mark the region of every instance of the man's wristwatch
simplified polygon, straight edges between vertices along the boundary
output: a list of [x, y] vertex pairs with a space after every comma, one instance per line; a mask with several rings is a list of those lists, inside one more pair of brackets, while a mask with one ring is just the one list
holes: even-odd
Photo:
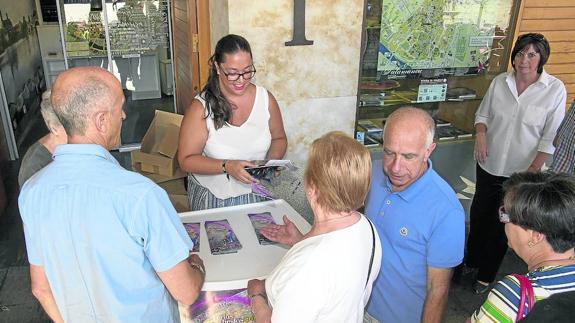
[[192, 268], [198, 271], [203, 275], [205, 276], [205, 270], [203, 266], [197, 263], [191, 262], [190, 261], [188, 262]]

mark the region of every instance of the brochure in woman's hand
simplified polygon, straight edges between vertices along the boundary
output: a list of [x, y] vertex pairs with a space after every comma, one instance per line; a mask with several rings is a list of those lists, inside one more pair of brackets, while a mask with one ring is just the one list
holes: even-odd
[[257, 165], [254, 167], [247, 167], [246, 170], [250, 175], [259, 180], [271, 180], [277, 174], [275, 173], [285, 169], [295, 167], [290, 160], [259, 160], [252, 162]]

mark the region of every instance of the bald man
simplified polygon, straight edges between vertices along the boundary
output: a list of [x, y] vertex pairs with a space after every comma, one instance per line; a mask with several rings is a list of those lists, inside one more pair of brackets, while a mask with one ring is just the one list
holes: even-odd
[[464, 211], [453, 190], [433, 169], [429, 158], [436, 145], [433, 141], [435, 126], [432, 118], [425, 111], [411, 107], [406, 107], [397, 110], [388, 117], [384, 129], [383, 155], [382, 163], [374, 163], [372, 185], [367, 198], [365, 213], [372, 221], [377, 228], [381, 241], [383, 255], [380, 273], [374, 285], [365, 321], [370, 322], [394, 323], [409, 322], [441, 322], [442, 317], [448, 294], [452, 268], [461, 263], [463, 258], [465, 227]]
[[193, 246], [165, 192], [151, 181], [136, 173], [123, 169], [108, 151], [119, 145], [121, 124], [125, 117], [122, 107], [124, 100], [122, 89], [117, 79], [106, 70], [95, 67], [81, 67], [70, 69], [59, 75], [53, 86], [51, 98], [53, 108], [68, 135], [68, 144], [57, 146], [54, 152], [54, 161], [25, 183], [19, 198], [20, 213], [23, 220], [31, 276], [32, 292], [52, 319], [57, 322], [178, 322], [176, 300], [184, 304], [193, 304], [204, 281], [204, 270], [201, 258], [188, 255]]

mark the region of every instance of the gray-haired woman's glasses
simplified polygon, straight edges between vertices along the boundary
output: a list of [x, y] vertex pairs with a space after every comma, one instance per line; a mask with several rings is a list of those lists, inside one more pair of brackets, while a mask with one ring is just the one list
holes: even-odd
[[505, 208], [502, 204], [502, 207], [501, 205], [498, 211], [499, 213], [499, 218], [500, 222], [505, 224], [507, 223], [511, 223], [510, 217], [508, 213], [507, 214]]

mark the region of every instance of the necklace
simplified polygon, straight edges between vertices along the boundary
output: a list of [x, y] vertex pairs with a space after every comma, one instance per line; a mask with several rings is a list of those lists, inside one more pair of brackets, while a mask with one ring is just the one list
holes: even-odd
[[357, 213], [356, 211], [352, 211], [347, 214], [337, 217], [325, 220], [319, 221], [314, 221], [314, 224], [322, 224], [331, 222], [343, 219], [350, 217], [356, 213]]
[[533, 268], [533, 270], [536, 270], [542, 267], [545, 267], [542, 265], [548, 262], [555, 262], [570, 261], [575, 260], [575, 255], [567, 258], [554, 259], [544, 260], [539, 262], [530, 268]]

